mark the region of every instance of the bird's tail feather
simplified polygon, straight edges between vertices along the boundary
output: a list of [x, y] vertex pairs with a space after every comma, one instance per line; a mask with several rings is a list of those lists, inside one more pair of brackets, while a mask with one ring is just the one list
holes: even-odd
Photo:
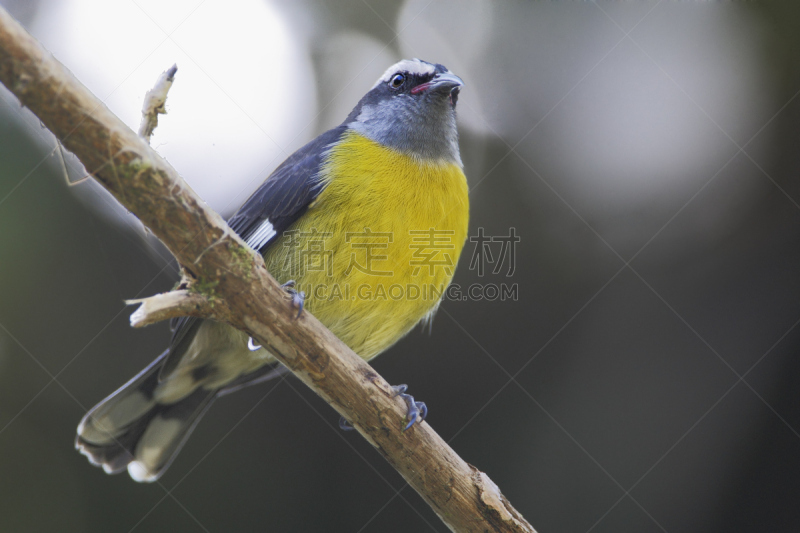
[[201, 387], [185, 397], [173, 403], [159, 403], [154, 396], [160, 369], [168, 352], [164, 352], [157, 359], [130, 381], [87, 413], [79, 425], [76, 440], [76, 448], [94, 464], [102, 467], [108, 473], [118, 473], [127, 470], [135, 481], [150, 482], [157, 480], [170, 464], [216, 395], [216, 391], [210, 391]]

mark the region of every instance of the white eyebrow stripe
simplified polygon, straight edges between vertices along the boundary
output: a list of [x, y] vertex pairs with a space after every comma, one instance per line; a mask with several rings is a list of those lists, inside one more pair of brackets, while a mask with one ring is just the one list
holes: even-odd
[[417, 75], [430, 75], [435, 73], [435, 67], [433, 64], [427, 63], [418, 59], [414, 59], [410, 60], [402, 60], [388, 68], [380, 78], [378, 79], [373, 88], [381, 83], [388, 82], [393, 75], [398, 72], [406, 72]]
[[272, 224], [269, 219], [265, 219], [255, 231], [248, 238], [246, 242], [250, 247], [257, 251], [272, 238], [277, 234]]

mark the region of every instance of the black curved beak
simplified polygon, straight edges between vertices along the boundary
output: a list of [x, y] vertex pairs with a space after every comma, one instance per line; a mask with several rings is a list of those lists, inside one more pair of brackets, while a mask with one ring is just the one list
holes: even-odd
[[459, 77], [451, 73], [450, 72], [437, 74], [428, 84], [428, 90], [437, 91], [446, 91], [450, 92], [456, 89], [460, 90], [460, 88], [464, 86], [463, 80]]
[[411, 91], [412, 94], [417, 94], [423, 92], [436, 92], [449, 95], [451, 105], [455, 106], [460, 90], [464, 85], [463, 79], [449, 72], [436, 74], [432, 80], [426, 83], [414, 87]]

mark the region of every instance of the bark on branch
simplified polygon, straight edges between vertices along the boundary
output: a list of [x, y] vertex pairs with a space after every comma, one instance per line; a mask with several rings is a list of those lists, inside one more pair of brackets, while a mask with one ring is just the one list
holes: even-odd
[[525, 519], [515, 510], [488, 476], [463, 461], [425, 421], [406, 432], [401, 432], [406, 405], [394, 396], [388, 383], [306, 311], [298, 319], [286, 293], [268, 273], [261, 258], [227, 227], [226, 222], [197, 196], [172, 167], [114, 115], [65, 68], [0, 7], [0, 81], [52, 131], [62, 144], [81, 160], [89, 172], [170, 249], [192, 282], [192, 291], [181, 291], [148, 299], [139, 310], [134, 325], [142, 325], [176, 315], [190, 314], [221, 320], [243, 330], [268, 349], [297, 376], [346, 418], [403, 476], [452, 530], [462, 532], [534, 532]]

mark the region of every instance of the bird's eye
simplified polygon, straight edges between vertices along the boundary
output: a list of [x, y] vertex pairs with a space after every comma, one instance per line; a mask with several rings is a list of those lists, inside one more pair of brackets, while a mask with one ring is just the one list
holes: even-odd
[[403, 74], [397, 73], [399, 74], [396, 74], [390, 79], [389, 84], [392, 89], [396, 89], [403, 85], [403, 84], [405, 80], [405, 76]]

